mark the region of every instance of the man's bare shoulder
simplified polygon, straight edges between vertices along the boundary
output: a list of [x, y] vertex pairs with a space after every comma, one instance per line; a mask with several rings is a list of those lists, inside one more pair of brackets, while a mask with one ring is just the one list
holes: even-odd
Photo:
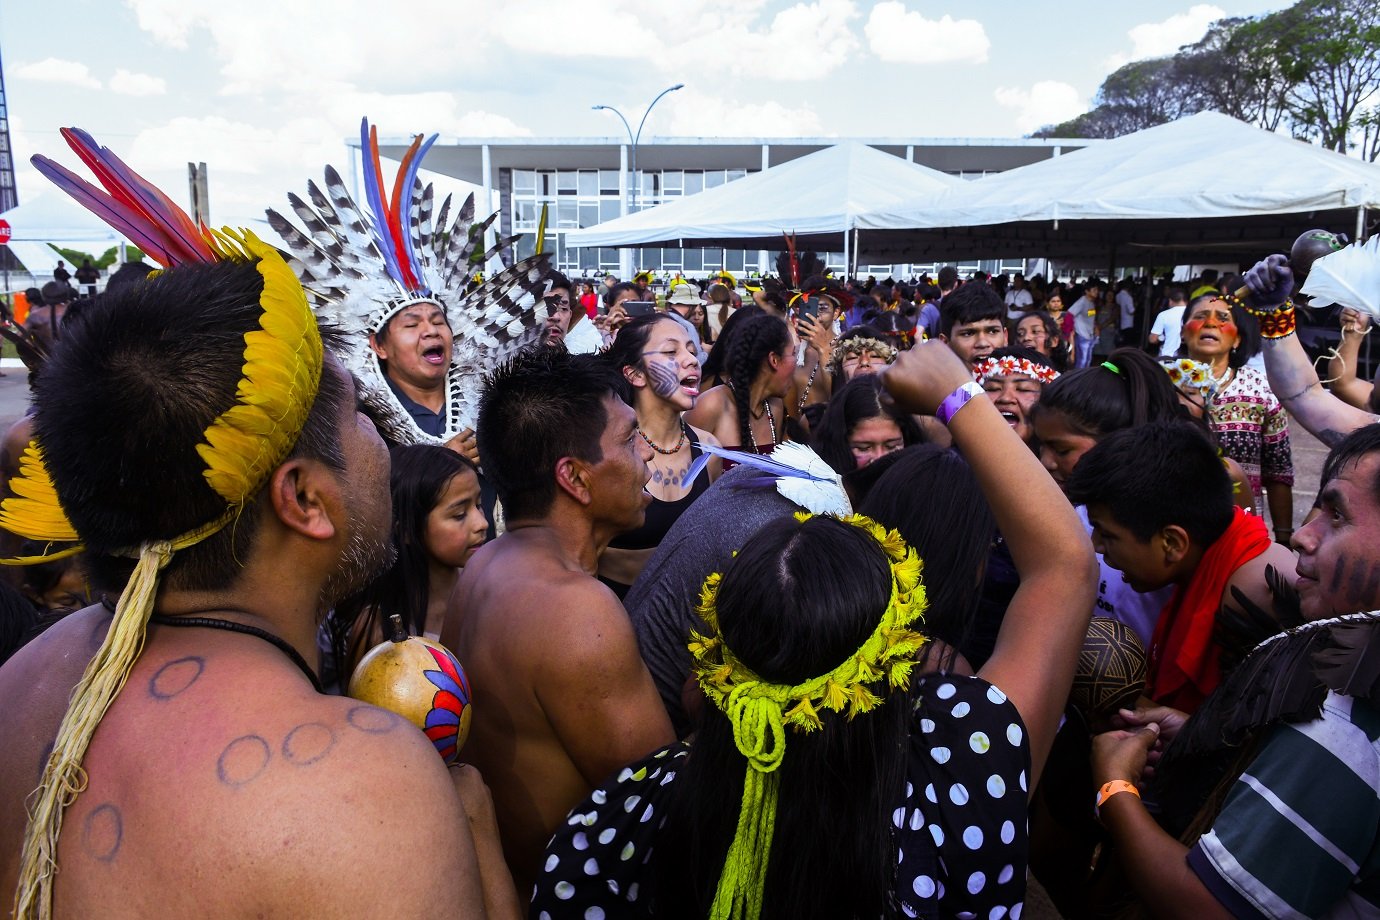
[[[418, 886], [434, 897], [469, 897], [466, 867], [473, 853], [458, 800], [443, 764], [422, 732], [396, 715], [350, 699], [319, 695], [277, 649], [243, 644], [243, 637], [206, 636], [180, 630], [155, 635], [94, 736], [83, 763], [89, 786], [67, 810], [58, 856], [65, 882], [59, 891], [71, 914], [89, 913], [115, 890], [131, 892], [131, 915], [195, 909], [201, 915], [290, 912], [297, 917], [390, 912], [397, 905], [354, 870], [379, 852], [392, 853], [428, 880]], [[80, 612], [54, 628], [23, 658], [6, 665], [0, 687], [45, 664], [58, 650], [102, 629], [95, 613]], [[67, 695], [57, 683], [74, 681], [82, 669], [71, 666], [31, 704], [49, 710], [44, 737], [23, 737], [23, 788], [33, 789], [42, 759], [40, 748], [51, 743]], [[200, 876], [229, 880], [208, 903], [182, 904], [174, 890]], [[15, 852], [23, 821], [5, 821], [4, 844]], [[0, 813], [16, 818], [13, 802], [5, 801]], [[427, 914], [408, 889], [402, 899]]]
[[1252, 603], [1265, 610], [1271, 610], [1274, 602], [1266, 580], [1266, 567], [1272, 567], [1287, 579], [1292, 579], [1297, 561], [1291, 549], [1277, 543], [1272, 543], [1265, 552], [1240, 566], [1229, 579], [1222, 597], [1222, 605], [1237, 610], [1238, 606], [1233, 596], [1233, 589], [1239, 590]]

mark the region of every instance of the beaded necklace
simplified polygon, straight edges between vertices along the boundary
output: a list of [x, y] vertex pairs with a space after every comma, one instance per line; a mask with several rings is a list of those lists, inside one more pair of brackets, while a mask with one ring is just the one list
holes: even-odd
[[686, 442], [687, 438], [687, 432], [685, 427], [682, 423], [680, 437], [674, 448], [667, 449], [661, 447], [652, 440], [639, 426], [637, 430], [642, 439], [657, 453], [663, 455], [672, 455], [677, 453], [682, 449]]

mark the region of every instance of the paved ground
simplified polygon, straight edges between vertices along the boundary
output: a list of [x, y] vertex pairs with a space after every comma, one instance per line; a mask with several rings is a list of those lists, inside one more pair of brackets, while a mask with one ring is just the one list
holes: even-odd
[[29, 403], [29, 391], [27, 383], [27, 372], [19, 359], [0, 359], [0, 373], [5, 374], [0, 379], [0, 433], [25, 413]]

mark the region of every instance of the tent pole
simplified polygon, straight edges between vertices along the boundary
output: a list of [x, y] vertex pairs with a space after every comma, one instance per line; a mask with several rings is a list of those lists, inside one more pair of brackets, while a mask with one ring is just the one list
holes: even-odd
[[857, 265], [859, 250], [860, 230], [855, 227], [853, 231], [852, 264], [850, 273], [850, 277], [856, 278], [857, 272]]
[[844, 261], [843, 272], [845, 280], [850, 276], [850, 267], [851, 263], [850, 258], [851, 253], [850, 248], [850, 238], [849, 229], [846, 225], [843, 235], [843, 251]]
[[1365, 226], [1365, 217], [1366, 207], [1362, 204], [1357, 210], [1355, 233], [1353, 238], [1355, 242], [1359, 243], [1363, 241]]

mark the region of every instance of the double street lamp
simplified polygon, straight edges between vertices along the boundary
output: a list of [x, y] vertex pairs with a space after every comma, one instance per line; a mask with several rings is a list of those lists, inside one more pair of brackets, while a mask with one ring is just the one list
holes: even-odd
[[[684, 83], [678, 83], [661, 91], [646, 108], [636, 132], [633, 131], [628, 121], [617, 108], [607, 105], [594, 105], [592, 110], [609, 110], [619, 117], [628, 133], [630, 144], [630, 166], [631, 176], [628, 180], [632, 201], [631, 208], [636, 211], [638, 203], [638, 180], [636, 162], [637, 147], [641, 132], [650, 113], [657, 103], [667, 94], [684, 88]], [[625, 214], [628, 208], [628, 201], [624, 199]]]

